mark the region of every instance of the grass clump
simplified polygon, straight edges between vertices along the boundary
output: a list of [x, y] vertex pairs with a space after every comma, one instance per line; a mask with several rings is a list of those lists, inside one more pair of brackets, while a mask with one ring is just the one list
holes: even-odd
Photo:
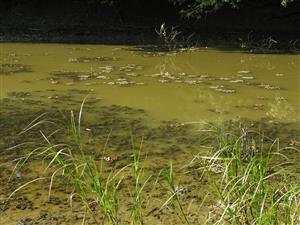
[[215, 205], [211, 208], [207, 223], [220, 224], [255, 224], [259, 225], [272, 224], [300, 224], [300, 186], [296, 176], [288, 173], [287, 166], [290, 160], [283, 153], [286, 148], [281, 148], [278, 139], [272, 141], [256, 132], [242, 128], [239, 135], [235, 135], [234, 133], [222, 128], [215, 128], [211, 129], [213, 133], [217, 144], [211, 157], [201, 157], [203, 176], [207, 176], [213, 187], [213, 191], [215, 198]]
[[161, 208], [169, 204], [172, 204], [175, 208], [183, 223], [190, 224], [187, 214], [184, 209], [182, 203], [182, 201], [180, 197], [180, 193], [182, 189], [178, 186], [175, 185], [174, 178], [173, 165], [171, 161], [170, 163], [169, 170], [168, 170], [166, 175], [165, 176], [165, 181], [166, 179], [169, 195], [170, 196], [168, 199], [163, 205]]
[[[72, 189], [69, 198], [72, 207], [75, 199], [80, 199], [84, 214], [82, 225], [86, 222], [87, 215], [91, 216], [97, 224], [121, 224], [125, 221], [134, 225], [148, 224], [147, 216], [155, 214], [159, 216], [168, 213], [172, 218], [175, 214], [181, 219], [173, 220], [183, 224], [194, 224], [196, 220], [191, 215], [200, 216], [185, 207], [194, 201], [197, 209], [204, 210], [207, 216], [200, 224], [218, 224], [257, 225], [278, 224], [295, 225], [300, 224], [300, 188], [299, 175], [291, 173], [289, 169], [290, 159], [285, 155], [285, 150], [298, 150], [292, 147], [282, 147], [279, 139], [272, 140], [259, 132], [252, 131], [240, 125], [234, 130], [232, 124], [212, 126], [205, 130], [205, 141], [209, 140], [212, 147], [209, 153], [204, 156], [202, 152], [193, 159], [193, 167], [200, 171], [200, 177], [193, 181], [193, 186], [206, 193], [201, 201], [195, 197], [195, 193], [185, 192], [184, 188], [175, 182], [178, 178], [171, 161], [169, 168], [160, 170], [157, 176], [153, 174], [148, 175], [141, 159], [141, 151], [143, 147], [143, 137], [138, 147], [136, 147], [132, 136], [131, 145], [132, 160], [125, 165], [117, 167], [112, 164], [106, 171], [102, 160], [98, 162], [94, 160], [93, 156], [86, 154], [86, 148], [81, 130], [83, 102], [77, 118], [72, 111], [68, 128], [68, 144], [64, 143], [56, 144], [54, 136], [58, 133], [58, 129], [48, 135], [40, 131], [43, 138], [43, 144], [18, 160], [15, 168], [24, 166], [27, 161], [33, 157], [45, 159], [47, 163], [46, 169], [51, 171], [49, 189], [49, 200], [57, 176], [62, 176]], [[42, 120], [43, 114], [26, 127], [23, 132], [27, 132], [45, 123], [54, 124], [48, 120]], [[47, 178], [41, 177], [22, 185], [14, 191], [8, 198], [9, 199], [19, 190], [36, 181]], [[124, 202], [119, 200], [124, 196], [131, 204], [124, 210]], [[160, 184], [159, 195], [154, 194], [157, 182]], [[154, 204], [145, 204], [156, 200], [160, 201], [159, 207]], [[145, 208], [149, 205], [153, 206], [152, 210], [146, 209], [150, 213], [145, 214]], [[105, 155], [106, 147], [110, 136], [109, 134], [103, 149]], [[166, 210], [170, 205], [176, 212]], [[189, 171], [181, 170], [186, 177]], [[124, 215], [129, 217], [129, 222], [124, 219]], [[147, 185], [151, 186], [150, 191], [146, 190]], [[191, 164], [180, 168], [190, 168]], [[124, 182], [125, 178], [129, 180], [128, 184]], [[200, 181], [206, 180], [205, 184]], [[129, 211], [128, 215], [124, 211]], [[163, 203], [162, 199], [166, 199]]]
[[138, 151], [134, 149], [134, 144], [133, 139], [132, 137], [133, 155], [133, 159], [132, 170], [134, 180], [133, 197], [133, 203], [131, 215], [131, 224], [140, 224], [140, 225], [144, 224], [144, 222], [142, 210], [144, 206], [145, 200], [144, 196], [143, 195], [143, 191], [146, 185], [151, 178], [152, 177], [151, 175], [146, 178], [143, 177], [145, 177], [144, 173], [144, 169], [140, 160], [142, 147], [143, 145], [143, 138], [139, 147]]
[[[17, 166], [23, 166], [31, 156], [46, 159], [48, 159], [48, 164], [46, 168], [52, 171], [49, 188], [49, 200], [51, 197], [51, 193], [52, 187], [55, 182], [55, 177], [60, 174], [73, 189], [70, 195], [70, 202], [72, 207], [74, 197], [79, 197], [80, 201], [84, 207], [85, 216], [84, 214], [82, 225], [85, 223], [86, 214], [89, 213], [94, 219], [97, 224], [117, 224], [118, 220], [118, 192], [119, 186], [122, 180], [118, 175], [125, 167], [118, 170], [112, 168], [110, 173], [105, 176], [102, 170], [102, 165], [97, 165], [93, 158], [85, 154], [85, 151], [80, 130], [83, 105], [82, 103], [77, 122], [73, 112], [71, 112], [70, 123], [68, 130], [71, 138], [71, 144], [54, 144], [50, 141], [52, 137], [57, 131], [47, 135], [40, 131], [45, 143], [44, 147], [38, 147], [25, 156], [19, 159]], [[40, 120], [26, 128], [25, 132], [43, 123], [43, 120]], [[25, 186], [35, 181], [36, 180], [27, 183], [14, 191], [9, 197], [9, 198], [16, 192]], [[99, 214], [102, 215], [100, 223], [99, 218]], [[41, 177], [35, 180], [42, 179]]]

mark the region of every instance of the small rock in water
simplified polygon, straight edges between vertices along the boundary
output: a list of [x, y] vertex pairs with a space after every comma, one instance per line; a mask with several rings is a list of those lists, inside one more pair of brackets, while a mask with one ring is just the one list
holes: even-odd
[[118, 82], [124, 81], [127, 81], [127, 79], [125, 78], [118, 78], [114, 80]]
[[253, 109], [258, 110], [263, 110], [264, 106], [263, 104], [254, 104], [253, 107]]
[[52, 78], [50, 79], [50, 83], [54, 85], [59, 84], [59, 81]]
[[199, 79], [202, 80], [213, 80], [213, 78], [212, 78], [208, 75], [203, 74], [205, 75], [200, 75]]
[[235, 83], [243, 83], [245, 81], [243, 80], [231, 80], [228, 82]]
[[109, 80], [110, 78], [110, 77], [103, 75], [99, 75], [101, 76], [97, 76], [96, 78], [105, 80]]
[[283, 101], [287, 99], [283, 97], [275, 97], [275, 100], [279, 101]]
[[91, 77], [88, 75], [79, 75], [78, 78], [80, 80], [86, 80]]
[[243, 76], [242, 78], [246, 80], [251, 80], [255, 78], [252, 76]]
[[215, 89], [216, 91], [224, 93], [235, 93], [236, 91], [232, 89], [221, 89], [217, 88], [219, 89]]
[[123, 85], [128, 85], [130, 83], [127, 81], [117, 81], [116, 84]]
[[127, 76], [137, 76], [137, 74], [132, 72], [130, 73], [126, 73]]
[[273, 86], [269, 84], [261, 84], [257, 86], [259, 87], [270, 90], [280, 90], [280, 87], [276, 86]]
[[219, 92], [226, 93], [235, 93], [236, 91], [235, 90], [226, 88], [222, 85], [217, 85], [215, 86], [210, 86], [209, 88], [213, 89]]
[[247, 70], [242, 70], [240, 71], [236, 72], [239, 74], [249, 74], [251, 72]]
[[109, 82], [106, 84], [111, 85], [115, 85], [115, 82]]
[[106, 66], [104, 67], [98, 67], [103, 70], [101, 71], [104, 73], [110, 73], [114, 70], [113, 66]]
[[75, 58], [70, 58], [69, 57], [68, 62], [77, 62], [77, 59]]
[[213, 89], [217, 89], [224, 88], [224, 86], [222, 85], [218, 85], [214, 86], [210, 86], [209, 88]]

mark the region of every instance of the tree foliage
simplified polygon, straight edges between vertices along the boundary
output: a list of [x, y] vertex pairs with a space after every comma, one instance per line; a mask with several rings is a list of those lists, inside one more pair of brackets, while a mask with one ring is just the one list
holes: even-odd
[[[181, 14], [185, 17], [201, 18], [203, 15], [211, 13], [216, 11], [225, 5], [228, 5], [233, 8], [238, 8], [240, 3], [246, 0], [165, 0], [172, 4], [176, 6], [177, 6]], [[90, 3], [97, 3], [109, 5], [116, 5], [120, 4], [123, 0], [86, 0]], [[294, 0], [278, 0], [276, 1], [284, 7], [285, 7], [291, 2], [296, 1]], [[261, 0], [262, 2], [268, 0]]]
[[[238, 8], [239, 5], [242, 0], [170, 0], [168, 1], [180, 7], [180, 12], [186, 17], [192, 17], [201, 18], [203, 15], [216, 11], [226, 4], [229, 5], [234, 8]], [[295, 0], [279, 0], [279, 1], [283, 7], [286, 7], [289, 2], [293, 2]]]

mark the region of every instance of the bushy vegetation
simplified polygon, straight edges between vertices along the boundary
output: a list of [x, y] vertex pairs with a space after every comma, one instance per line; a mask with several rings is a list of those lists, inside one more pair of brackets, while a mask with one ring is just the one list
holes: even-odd
[[[171, 2], [176, 5], [179, 5], [180, 10], [183, 15], [187, 17], [194, 17], [198, 18], [205, 14], [216, 11], [225, 5], [229, 5], [234, 8], [238, 8], [240, 3], [244, 0], [168, 0]], [[294, 0], [279, 0], [281, 1], [281, 5], [285, 7], [287, 6], [288, 2], [292, 2]]]
[[[169, 3], [173, 5], [177, 6], [181, 14], [185, 17], [201, 18], [204, 14], [206, 14], [217, 11], [219, 9], [225, 5], [229, 5], [234, 8], [238, 8], [241, 3], [245, 1], [246, 0], [168, 0]], [[89, 2], [112, 5], [118, 5], [120, 2], [120, 0], [88, 0]], [[279, 5], [280, 4], [284, 7], [286, 7], [288, 3], [295, 1], [293, 0], [277, 0]]]

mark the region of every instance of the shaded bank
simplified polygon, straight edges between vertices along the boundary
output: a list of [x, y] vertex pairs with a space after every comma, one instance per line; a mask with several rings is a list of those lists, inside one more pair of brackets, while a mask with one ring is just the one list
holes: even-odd
[[293, 48], [299, 49], [299, 43], [295, 42], [299, 38], [300, 14], [299, 16], [300, 6], [299, 0], [289, 4], [287, 8], [283, 8], [278, 1], [242, 1], [238, 10], [225, 6], [215, 13], [206, 16], [199, 20], [185, 18], [179, 13], [180, 9], [167, 1], [133, 1], [129, 4], [118, 0], [113, 6], [103, 5], [91, 2], [69, 0], [62, 3], [58, 1], [29, 1], [22, 1], [1, 3], [0, 12], [0, 40], [5, 41], [59, 42], [84, 43], [123, 44], [156, 44], [160, 42], [155, 31], [164, 22], [170, 26], [175, 25], [182, 32], [181, 36], [187, 36], [193, 33], [192, 43], [204, 46], [219, 46], [244, 47], [243, 42], [258, 42], [272, 37], [274, 48], [289, 50]]

